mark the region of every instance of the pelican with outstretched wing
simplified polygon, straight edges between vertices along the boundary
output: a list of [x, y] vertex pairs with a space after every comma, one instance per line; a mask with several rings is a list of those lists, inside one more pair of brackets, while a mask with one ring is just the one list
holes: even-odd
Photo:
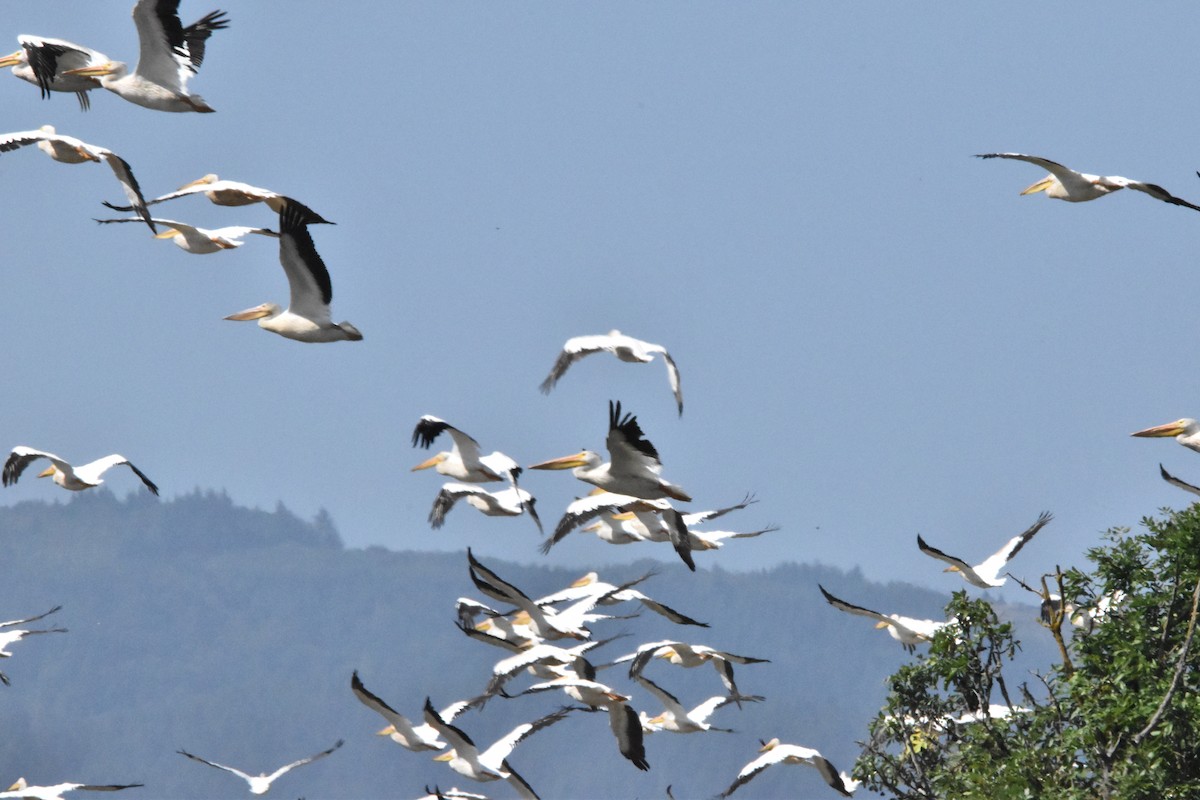
[[67, 490], [80, 491], [98, 486], [105, 482], [99, 477], [112, 467], [126, 465], [136, 474], [153, 494], [158, 495], [158, 488], [143, 472], [122, 455], [113, 454], [76, 467], [54, 454], [18, 445], [11, 452], [0, 474], [0, 481], [5, 486], [14, 485], [26, 467], [33, 461], [44, 458], [52, 462], [50, 466], [37, 477], [51, 477], [55, 484]]
[[593, 353], [608, 352], [627, 363], [650, 363], [656, 355], [661, 355], [666, 365], [668, 380], [677, 404], [678, 414], [682, 415], [683, 403], [679, 372], [675, 362], [665, 347], [633, 338], [614, 329], [605, 335], [588, 335], [570, 338], [566, 341], [549, 374], [540, 386], [541, 391], [548, 394], [572, 364]]
[[950, 564], [944, 571], [949, 572], [957, 572], [969, 583], [980, 588], [995, 588], [1005, 584], [1008, 579], [999, 575], [1008, 563], [1034, 535], [1052, 519], [1050, 512], [1043, 512], [1034, 524], [1024, 531], [1011, 539], [998, 551], [979, 564], [971, 565], [958, 557], [950, 555], [927, 544], [918, 533], [918, 548], [925, 554]]
[[1020, 195], [1029, 195], [1044, 191], [1047, 197], [1072, 202], [1084, 202], [1102, 197], [1124, 188], [1134, 189], [1161, 201], [1200, 211], [1200, 207], [1173, 195], [1159, 185], [1134, 180], [1119, 176], [1103, 176], [1077, 172], [1058, 163], [1041, 157], [1017, 153], [989, 153], [976, 155], [982, 159], [999, 158], [1019, 160], [1034, 164], [1047, 170], [1050, 174], [1023, 190]]
[[279, 214], [279, 259], [288, 279], [290, 294], [289, 307], [285, 310], [275, 303], [267, 303], [224, 317], [234, 321], [258, 320], [259, 327], [290, 339], [310, 343], [363, 340], [361, 332], [349, 322], [333, 323], [331, 317], [332, 285], [328, 271], [313, 242], [307, 225], [322, 221], [302, 204], [288, 199]]
[[331, 747], [308, 757], [287, 764], [268, 774], [251, 775], [235, 768], [227, 766], [205, 759], [182, 750], [176, 752], [198, 762], [229, 772], [245, 780], [249, 784], [250, 792], [257, 795], [265, 794], [270, 788], [273, 782], [294, 768], [306, 765], [329, 755], [344, 745], [344, 741], [340, 739]]
[[74, 137], [58, 134], [53, 126], [45, 125], [36, 130], [0, 134], [0, 153], [14, 150], [32, 144], [56, 161], [73, 164], [104, 161], [110, 166], [131, 204], [128, 209], [137, 213], [139, 219], [147, 224], [152, 231], [156, 230], [137, 181], [128, 163], [111, 150], [84, 142]]
[[603, 463], [600, 455], [588, 450], [532, 465], [529, 469], [572, 469], [575, 477], [611, 492], [649, 500], [669, 498], [689, 503], [692, 499], [682, 488], [661, 478], [662, 467], [657, 450], [645, 436], [634, 415], [630, 413], [622, 414], [621, 403], [609, 400], [609, 431], [605, 443], [611, 460]]

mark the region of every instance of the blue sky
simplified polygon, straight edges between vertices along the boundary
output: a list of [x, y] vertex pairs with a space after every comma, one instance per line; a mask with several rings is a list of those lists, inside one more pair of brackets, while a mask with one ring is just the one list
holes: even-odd
[[[43, 102], [34, 87], [5, 75], [0, 83], [3, 131], [50, 124], [129, 160], [149, 197], [211, 172], [295, 196], [338, 224], [312, 231], [334, 281], [333, 315], [362, 329], [364, 342], [305, 346], [220, 317], [288, 293], [273, 241], [256, 238], [237, 251], [193, 257], [133, 226], [96, 226], [121, 191], [104, 166], [56, 164], [30, 148], [0, 156], [0, 183], [10, 196], [0, 226], [5, 251], [6, 385], [0, 404], [7, 447], [25, 443], [82, 462], [117, 450], [148, 472], [167, 496], [212, 487], [251, 507], [283, 504], [305, 517], [327, 508], [348, 545], [462, 550], [536, 561], [538, 538], [527, 521], [486, 519], [464, 505], [435, 533], [424, 520], [440, 481], [408, 470], [427, 456], [408, 444], [417, 417], [434, 413], [526, 464], [603, 444], [609, 398], [637, 414], [671, 478], [708, 509], [757, 492], [760, 504], [727, 520], [731, 528], [780, 524], [782, 531], [698, 559], [735, 570], [808, 559], [951, 590], [960, 585], [914, 547], [916, 532], [946, 551], [981, 560], [1048, 508], [1056, 518], [1013, 564], [1026, 577], [1078, 562], [1103, 530], [1189, 499], [1158, 479], [1157, 464], [1200, 483], [1200, 459], [1172, 443], [1129, 439], [1130, 431], [1200, 412], [1192, 355], [1199, 332], [1192, 299], [1200, 215], [1129, 192], [1078, 206], [1017, 193], [1044, 174], [1030, 164], [972, 159], [974, 153], [1012, 150], [1047, 156], [1077, 169], [1155, 182], [1199, 201], [1195, 59], [1200, 26], [1190, 5], [1054, 7], [1025, 3], [984, 15], [977, 6], [922, 9], [882, 3], [377, 4], [346, 13], [327, 3], [299, 0], [286, 6], [228, 3], [231, 26], [210, 39], [205, 65], [191, 85], [218, 113], [177, 115], [147, 111], [98, 90], [86, 115], [67, 94]], [[127, 13], [104, 4], [7, 0], [4, 53], [22, 32], [67, 38], [134, 62], [137, 40]], [[669, 347], [681, 369], [687, 410], [677, 419], [661, 363], [637, 367], [598, 357], [576, 364], [548, 398], [536, 390], [565, 338], [613, 328]], [[276, 224], [265, 207], [221, 208], [194, 197], [159, 207], [161, 215], [204, 226]], [[574, 536], [554, 549], [552, 561], [592, 566], [647, 553]], [[585, 487], [564, 473], [531, 474], [525, 482], [548, 520]], [[44, 482], [27, 480], [0, 493], [0, 503], [62, 497]], [[109, 483], [120, 494], [139, 485], [119, 472]], [[211, 9], [185, 2], [185, 23]]]

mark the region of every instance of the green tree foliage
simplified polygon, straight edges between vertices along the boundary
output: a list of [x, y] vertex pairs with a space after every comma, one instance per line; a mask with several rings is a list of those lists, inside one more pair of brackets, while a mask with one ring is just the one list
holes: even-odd
[[[987, 602], [956, 593], [946, 611], [959, 622], [938, 633], [929, 651], [891, 676], [888, 703], [871, 725], [871, 737], [854, 770], [866, 788], [901, 798], [1055, 798], [1059, 800], [1093, 800], [1097, 798], [1196, 798], [1200, 796], [1200, 648], [1194, 640], [1200, 585], [1200, 510], [1199, 506], [1143, 522], [1139, 533], [1114, 528], [1106, 534], [1107, 543], [1088, 552], [1092, 571], [1072, 570], [1044, 576], [1038, 592], [1043, 598], [1045, 634], [1059, 642], [1060, 661], [1043, 672], [1019, 675], [1004, 674], [1019, 646], [1008, 623], [1001, 623]], [[989, 703], [1000, 708], [988, 714]]]

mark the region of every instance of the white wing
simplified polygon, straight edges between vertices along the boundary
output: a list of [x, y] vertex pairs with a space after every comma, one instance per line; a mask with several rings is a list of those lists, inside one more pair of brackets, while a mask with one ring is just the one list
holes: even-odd
[[1039, 517], [1036, 522], [1023, 532], [1010, 540], [998, 551], [975, 568], [976, 573], [985, 578], [994, 581], [1004, 567], [1036, 533], [1052, 519], [1052, 515], [1048, 512], [1043, 512]]
[[249, 782], [256, 776], [252, 776], [238, 769], [214, 762], [192, 754], [181, 749], [176, 752], [198, 762], [232, 773]]
[[285, 773], [294, 768], [308, 764], [314, 761], [329, 755], [339, 748], [343, 746], [344, 740], [339, 739], [332, 747], [308, 757], [304, 758], [283, 766], [267, 777], [267, 782], [270, 783]]
[[158, 487], [142, 472], [122, 455], [112, 454], [107, 456], [77, 467], [74, 471], [77, 477], [88, 483], [95, 483], [103, 473], [114, 466], [127, 465], [142, 481], [153, 494], [158, 495]]
[[307, 229], [310, 220], [303, 206], [287, 201], [280, 212], [280, 262], [287, 276], [290, 290], [289, 311], [312, 321], [323, 328], [332, 324], [329, 305], [332, 299], [331, 279]]

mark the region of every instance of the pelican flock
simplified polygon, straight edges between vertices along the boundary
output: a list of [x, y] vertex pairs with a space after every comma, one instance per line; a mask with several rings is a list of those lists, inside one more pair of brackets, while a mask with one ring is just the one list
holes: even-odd
[[228, 21], [223, 11], [213, 11], [184, 28], [178, 15], [179, 0], [138, 0], [132, 13], [139, 40], [139, 60], [131, 72], [125, 62], [111, 60], [63, 70], [62, 75], [97, 79], [100, 86], [130, 102], [154, 110], [173, 112], [214, 112], [201, 96], [189, 92], [186, 85], [203, 63], [207, 41], [213, 32], [228, 27]]
[[[669, 606], [638, 588], [654, 576], [653, 569], [623, 583], [603, 580], [596, 569], [566, 587], [539, 596], [498, 574], [509, 569], [485, 562], [467, 545], [465, 580], [488, 601], [460, 596], [454, 605], [455, 624], [466, 637], [504, 651], [481, 675], [479, 695], [436, 710], [429, 698], [437, 687], [407, 699], [412, 708], [424, 697], [421, 720], [412, 722], [364, 685], [356, 668], [351, 675], [351, 692], [359, 703], [388, 723], [377, 733], [406, 750], [447, 763], [457, 775], [535, 799], [539, 795], [511, 762], [516, 747], [531, 735], [555, 725], [560, 746], [572, 747], [572, 718], [606, 719], [617, 747], [592, 754], [599, 768], [621, 765], [636, 777], [652, 768], [647, 733], [709, 734], [733, 732], [710, 721], [718, 710], [732, 720], [745, 703], [767, 703], [765, 697], [740, 691], [733, 667], [768, 663], [767, 657], [747, 656], [693, 642], [653, 637], [607, 663], [588, 660], [617, 637], [640, 636], [638, 615], [649, 611], [654, 622], [710, 628], [673, 596]], [[309, 227], [330, 222], [294, 197], [210, 173], [147, 201], [129, 162], [114, 152], [44, 126], [0, 135], [0, 154], [33, 145], [59, 163], [107, 162], [129, 204], [102, 203], [134, 217], [95, 220], [102, 224], [140, 223], [192, 255], [239, 249], [252, 235], [278, 239], [279, 261], [289, 284], [289, 306], [267, 303], [224, 317], [232, 321], [255, 321], [262, 329], [305, 344], [363, 340], [363, 334], [350, 322], [332, 322], [332, 279]], [[529, 470], [568, 470], [597, 490], [568, 504], [552, 534], [540, 542], [544, 554], [575, 530], [594, 532], [606, 544], [669, 542], [690, 573], [698, 571], [693, 552], [717, 553], [729, 539], [749, 539], [780, 529], [773, 525], [742, 531], [706, 530], [704, 524], [757, 502], [750, 494], [741, 503], [700, 512], [685, 508], [693, 495], [663, 477], [664, 465], [635, 415], [624, 409], [616, 387], [609, 387], [607, 457], [589, 450], [533, 464]], [[64, 39], [20, 33], [18, 49], [0, 60], [13, 76], [38, 87], [42, 99], [72, 92], [81, 110], [89, 110], [96, 88], [153, 111], [210, 114], [214, 109], [188, 86], [203, 64], [211, 35], [230, 26], [226, 11], [212, 10], [185, 27], [179, 15], [180, 0], [137, 0], [131, 11], [139, 45], [135, 67]], [[460, 516], [464, 532], [497, 525], [481, 517], [528, 516], [542, 532], [533, 493], [518, 484], [523, 463], [497, 450], [485, 456], [474, 438], [439, 417], [424, 415], [411, 433], [412, 446], [428, 450], [445, 434], [451, 445], [411, 469], [432, 470], [445, 478], [426, 519], [437, 530], [460, 499], [481, 513]], [[1155, 184], [1117, 176], [1082, 173], [1040, 156], [994, 151], [978, 158], [1024, 161], [1049, 173], [1021, 192], [1080, 204], [1127, 188], [1172, 205], [1200, 211], [1198, 206]], [[604, 352], [627, 364], [662, 361], [679, 420], [684, 406], [679, 367], [667, 347], [611, 330], [606, 334], [573, 336], [564, 342], [539, 389], [548, 395], [576, 362]], [[3, 486], [14, 486], [31, 462], [49, 462], [40, 475], [75, 493], [101, 486], [109, 469], [126, 465], [154, 496], [160, 489], [144, 472], [118, 453], [76, 467], [52, 453], [17, 445], [0, 472]], [[861, 783], [815, 750], [771, 738], [719, 796], [727, 797], [776, 763], [813, 766], [832, 792], [850, 797]], [[1052, 519], [1047, 513], [978, 565], [933, 547], [918, 533], [918, 549], [980, 589], [1001, 587], [1013, 557]], [[826, 602], [842, 612], [872, 620], [910, 652], [956, 622], [882, 613], [841, 599], [817, 585]], [[152, 215], [148, 207], [196, 196], [245, 216], [237, 224], [208, 228]], [[658, 663], [686, 669], [711, 664], [725, 692], [686, 702], [669, 691], [673, 669], [649, 678]], [[1046, 598], [1046, 614], [1067, 614], [1075, 626], [1088, 631], [1120, 611], [1125, 595], [1112, 593], [1081, 609], [1055, 595]], [[332, 747], [257, 776], [178, 749], [178, 755], [243, 778], [252, 794], [265, 794], [282, 775], [330, 755], [345, 744], [340, 737]], [[523, 720], [489, 747], [481, 750], [464, 730], [487, 702]], [[142, 783], [29, 785], [22, 777], [0, 796], [52, 800], [72, 791], [116, 791], [141, 787]], [[1200, 422], [1186, 418], [1132, 433], [1138, 438], [1169, 438], [1200, 453]], [[65, 628], [23, 628], [60, 610], [59, 605], [42, 614], [0, 623], [0, 658], [11, 658], [10, 645], [34, 634], [67, 632]], [[946, 721], [964, 725], [1024, 712], [1024, 708], [994, 705]], [[424, 787], [429, 797], [483, 798], [475, 792]], [[1160, 464], [1162, 479], [1198, 496], [1200, 488], [1173, 476]], [[628, 671], [600, 681], [597, 670], [627, 662]], [[254, 212], [277, 218], [278, 231], [253, 222]], [[533, 705], [553, 695], [558, 709]], [[602, 626], [610, 626], [608, 638], [595, 638]], [[662, 706], [657, 715], [635, 710]]]

